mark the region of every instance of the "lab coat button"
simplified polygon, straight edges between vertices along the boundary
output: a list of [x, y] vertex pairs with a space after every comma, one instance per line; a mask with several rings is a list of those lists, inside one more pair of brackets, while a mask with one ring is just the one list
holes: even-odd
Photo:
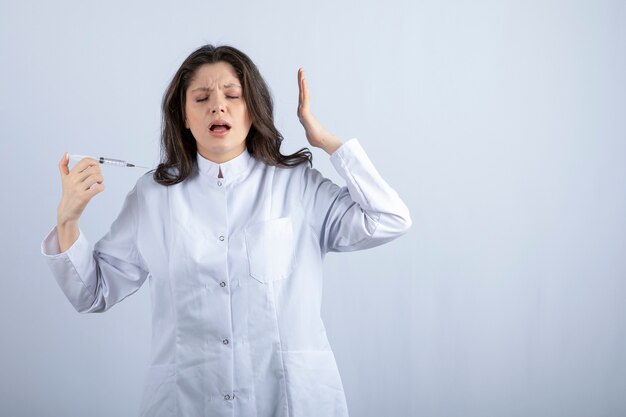
[[219, 236], [219, 240], [222, 241], [224, 241], [225, 237], [223, 236]]
[[218, 180], [217, 183], [217, 185], [221, 187], [223, 183], [223, 182]]
[[229, 340], [227, 339], [223, 339], [223, 341], [222, 341], [224, 345], [228, 345], [229, 344]]
[[231, 400], [234, 396], [234, 394], [231, 398], [231, 395], [227, 394], [224, 397], [224, 399], [228, 401], [229, 400]]
[[226, 283], [222, 281], [221, 283], [220, 281], [220, 287], [225, 287], [226, 285]]

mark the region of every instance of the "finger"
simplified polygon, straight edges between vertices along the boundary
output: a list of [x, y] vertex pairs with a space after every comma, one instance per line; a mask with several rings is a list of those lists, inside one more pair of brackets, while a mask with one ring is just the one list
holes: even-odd
[[307, 80], [303, 78], [303, 82], [302, 80], [303, 86], [303, 102], [306, 108], [308, 108], [310, 103], [309, 102], [309, 93]]
[[63, 155], [62, 159], [59, 161], [58, 166], [60, 172], [62, 176], [65, 176], [69, 174], [69, 167], [68, 169], [69, 161], [69, 153], [65, 152]]
[[80, 173], [93, 166], [99, 167], [99, 162], [92, 158], [83, 158], [72, 168], [70, 172], [71, 174], [75, 174]]
[[93, 186], [97, 185], [98, 184], [103, 184], [104, 180], [103, 176], [99, 174], [94, 174], [85, 179], [84, 181], [80, 183], [81, 187], [81, 191], [89, 190], [93, 188]]
[[303, 68], [300, 68], [299, 76], [300, 94], [301, 98], [300, 101], [301, 105], [305, 108], [309, 108], [309, 98], [308, 85], [307, 81], [305, 77], [304, 70]]
[[302, 81], [304, 77], [304, 72], [303, 68], [299, 68], [298, 73], [298, 78], [299, 98], [299, 108], [303, 103], [303, 94]]
[[90, 199], [97, 194], [103, 191], [104, 191], [104, 184], [100, 183], [95, 183], [91, 188], [86, 191], [86, 194], [88, 197]]
[[98, 165], [91, 165], [81, 171], [75, 168], [71, 170], [69, 176], [72, 182], [76, 184], [83, 182], [87, 178], [91, 175], [98, 174], [102, 173]]

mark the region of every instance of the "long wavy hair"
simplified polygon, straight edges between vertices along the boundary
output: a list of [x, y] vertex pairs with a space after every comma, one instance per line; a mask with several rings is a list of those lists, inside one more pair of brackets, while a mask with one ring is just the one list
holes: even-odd
[[289, 155], [281, 155], [280, 148], [283, 137], [274, 125], [273, 112], [273, 102], [267, 86], [256, 66], [246, 54], [230, 46], [222, 46], [204, 45], [187, 57], [174, 76], [164, 95], [162, 106], [161, 161], [153, 175], [156, 182], [168, 186], [184, 181], [192, 173], [197, 160], [197, 145], [192, 133], [184, 126], [185, 115], [186, 91], [198, 68], [202, 65], [223, 62], [231, 64], [242, 86], [243, 94], [252, 124], [245, 141], [247, 149], [253, 157], [271, 166], [292, 167], [305, 163], [312, 165], [312, 154], [307, 147]]

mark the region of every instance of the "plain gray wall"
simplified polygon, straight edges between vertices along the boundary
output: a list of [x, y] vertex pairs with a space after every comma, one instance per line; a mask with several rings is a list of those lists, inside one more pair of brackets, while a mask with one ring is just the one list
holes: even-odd
[[[381, 173], [409, 205], [415, 225], [407, 235], [383, 247], [357, 253], [328, 255], [323, 312], [353, 416], [626, 416], [626, 262], [626, 3], [622, 1], [383, 1], [237, 2], [77, 1], [36, 2], [0, 0], [0, 137], [5, 168], [1, 209], [0, 350], [0, 414], [4, 416], [135, 416], [150, 352], [150, 299], [147, 285], [105, 314], [81, 315], [73, 311], [39, 255], [39, 242], [54, 224], [61, 186], [56, 164], [64, 151], [120, 158], [153, 166], [159, 160], [160, 98], [174, 73], [186, 55], [204, 43], [231, 44], [251, 55], [269, 84], [276, 104], [276, 121], [288, 151], [308, 145], [296, 117], [298, 65], [307, 69], [314, 113], [328, 128], [346, 140], [356, 135]], [[80, 224], [93, 245], [108, 229], [141, 171], [104, 167], [107, 190], [93, 199]], [[323, 151], [314, 150], [314, 165], [329, 177], [339, 180]]]

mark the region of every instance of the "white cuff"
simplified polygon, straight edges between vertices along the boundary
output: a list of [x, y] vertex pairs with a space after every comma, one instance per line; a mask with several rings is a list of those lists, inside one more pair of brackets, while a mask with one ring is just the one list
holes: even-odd
[[53, 227], [53, 228], [41, 243], [41, 253], [48, 258], [52, 259], [67, 256], [71, 259], [73, 258], [72, 254], [81, 253], [85, 253], [85, 251], [91, 251], [90, 245], [83, 232], [79, 229], [79, 236], [75, 242], [64, 252], [61, 252], [59, 244], [57, 225]]

